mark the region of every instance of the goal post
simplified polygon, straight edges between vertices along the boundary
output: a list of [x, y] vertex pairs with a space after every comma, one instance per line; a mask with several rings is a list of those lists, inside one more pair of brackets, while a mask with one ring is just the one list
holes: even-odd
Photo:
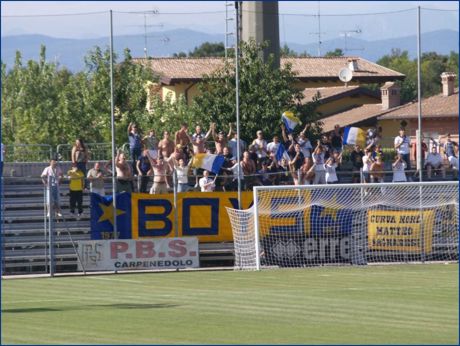
[[417, 183], [344, 184], [324, 185], [278, 186], [258, 186], [253, 188], [253, 205], [250, 209], [242, 210], [227, 208], [232, 228], [235, 251], [235, 268], [245, 270], [259, 270], [266, 267], [307, 267], [321, 265], [365, 265], [369, 263], [444, 261], [458, 261], [458, 182], [424, 182]]

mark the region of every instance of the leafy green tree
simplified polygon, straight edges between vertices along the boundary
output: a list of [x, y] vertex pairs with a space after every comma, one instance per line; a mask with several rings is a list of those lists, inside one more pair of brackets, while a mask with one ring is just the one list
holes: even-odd
[[[42, 45], [38, 62], [31, 60], [23, 67], [21, 53], [17, 53], [14, 66], [10, 70], [2, 63], [2, 112], [3, 116], [2, 127], [4, 144], [19, 143], [33, 144], [44, 143], [53, 145], [73, 143], [76, 137], [82, 137], [88, 142], [109, 142], [111, 138], [110, 73], [110, 51], [96, 47], [85, 56], [86, 70], [73, 74], [66, 69], [46, 61], [46, 49]], [[124, 60], [114, 68], [114, 95], [116, 114], [117, 143], [126, 142], [126, 128], [128, 122], [149, 115], [145, 109], [146, 97], [144, 86], [147, 81], [152, 79], [152, 75], [143, 66], [133, 63], [130, 53], [126, 49]]]
[[174, 52], [173, 57], [178, 58], [183, 58], [187, 57], [187, 53], [183, 52], [178, 52], [180, 53], [175, 53]]
[[330, 51], [325, 54], [325, 57], [339, 57], [344, 56], [344, 53], [342, 49], [338, 48], [337, 47], [334, 51]]
[[[449, 56], [440, 54], [433, 52], [422, 53], [421, 62], [421, 78], [422, 97], [428, 97], [440, 93], [442, 87], [440, 75], [444, 72], [451, 71], [458, 71], [458, 53], [451, 52]], [[407, 51], [402, 51], [399, 49], [393, 49], [389, 55], [386, 55], [377, 61], [377, 63], [406, 75], [406, 79], [400, 83], [401, 87], [401, 102], [408, 102], [417, 98], [417, 59], [410, 60]]]
[[138, 122], [145, 118], [150, 117], [145, 107], [147, 95], [145, 89], [146, 83], [150, 80], [157, 80], [157, 76], [152, 76], [151, 72], [140, 64], [135, 64], [132, 59], [129, 48], [124, 50], [124, 60], [116, 66], [115, 75], [115, 100], [117, 119], [117, 140], [122, 141], [126, 141], [126, 129], [131, 121]]
[[[194, 58], [201, 57], [225, 57], [225, 46], [223, 42], [214, 43], [208, 42], [204, 42], [199, 46], [194, 48], [194, 50], [188, 53], [188, 54], [184, 52], [174, 53], [172, 57], [196, 57]], [[228, 55], [231, 56], [234, 54], [234, 50], [232, 48], [227, 50]]]
[[46, 62], [46, 46], [41, 47], [38, 61], [29, 60], [26, 66], [22, 66], [21, 56], [17, 53], [15, 64], [10, 72], [6, 72], [6, 66], [2, 65], [2, 113], [7, 115], [10, 121], [1, 124], [6, 135], [6, 143], [57, 143], [66, 130], [66, 126], [61, 122], [60, 115], [58, 111], [59, 95], [70, 77], [70, 73], [65, 69], [58, 70], [56, 64]]
[[224, 57], [225, 55], [225, 48], [224, 43], [220, 42], [218, 43], [214, 43], [206, 42], [195, 48], [192, 52], [189, 53], [189, 57]]
[[[239, 74], [240, 84], [240, 105], [241, 137], [248, 141], [254, 138], [257, 130], [262, 130], [268, 137], [280, 132], [281, 114], [287, 110], [291, 110], [300, 117], [303, 122], [315, 122], [317, 131], [320, 124], [316, 122], [317, 116], [313, 111], [312, 105], [302, 105], [301, 101], [303, 97], [302, 93], [294, 87], [296, 79], [290, 65], [277, 69], [273, 69], [273, 55], [269, 58], [268, 62], [264, 64], [260, 53], [267, 44], [259, 45], [252, 41], [242, 43]], [[222, 130], [226, 130], [229, 123], [235, 123], [236, 118], [235, 91], [235, 71], [233, 63], [227, 62], [223, 68], [206, 77], [199, 86], [201, 94], [195, 98], [193, 106], [196, 114], [201, 116], [201, 124], [207, 124], [215, 121]]]
[[305, 52], [301, 53], [300, 54], [293, 50], [286, 44], [285, 44], [281, 47], [280, 52], [280, 56], [283, 57], [293, 57], [291, 58], [300, 57], [307, 57], [311, 56], [309, 54]]
[[169, 95], [163, 102], [159, 95], [156, 95], [151, 98], [151, 111], [149, 115], [140, 119], [139, 122], [142, 128], [149, 129], [151, 128], [155, 130], [157, 135], [161, 138], [163, 131], [167, 130], [171, 133], [173, 133], [180, 128], [181, 124], [184, 122], [191, 126], [196, 123], [198, 118], [186, 101], [184, 96], [182, 95], [177, 99], [173, 101]]

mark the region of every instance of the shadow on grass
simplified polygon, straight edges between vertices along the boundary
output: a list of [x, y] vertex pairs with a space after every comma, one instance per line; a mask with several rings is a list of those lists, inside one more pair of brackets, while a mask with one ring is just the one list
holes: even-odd
[[165, 303], [159, 304], [147, 304], [125, 303], [119, 303], [117, 304], [103, 304], [85, 305], [77, 306], [59, 307], [51, 308], [45, 307], [27, 308], [23, 308], [1, 309], [2, 313], [30, 313], [51, 312], [74, 311], [83, 310], [88, 311], [92, 310], [113, 309], [151, 309], [172, 308], [180, 306], [176, 304], [169, 304]]

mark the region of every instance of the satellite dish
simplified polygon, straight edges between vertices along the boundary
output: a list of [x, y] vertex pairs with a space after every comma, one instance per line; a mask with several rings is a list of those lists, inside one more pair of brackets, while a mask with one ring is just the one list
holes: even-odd
[[349, 82], [352, 79], [353, 75], [352, 71], [349, 68], [345, 67], [340, 70], [338, 76], [341, 81], [345, 83]]

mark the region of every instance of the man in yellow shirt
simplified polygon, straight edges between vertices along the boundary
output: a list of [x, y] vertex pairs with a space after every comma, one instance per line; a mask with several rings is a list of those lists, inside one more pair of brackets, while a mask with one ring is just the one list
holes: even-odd
[[79, 220], [83, 212], [83, 199], [84, 177], [84, 173], [79, 169], [76, 164], [72, 164], [72, 168], [67, 172], [68, 178], [70, 179], [69, 183], [70, 209], [70, 213], [74, 216], [76, 207], [78, 210], [77, 220], [78, 218]]

